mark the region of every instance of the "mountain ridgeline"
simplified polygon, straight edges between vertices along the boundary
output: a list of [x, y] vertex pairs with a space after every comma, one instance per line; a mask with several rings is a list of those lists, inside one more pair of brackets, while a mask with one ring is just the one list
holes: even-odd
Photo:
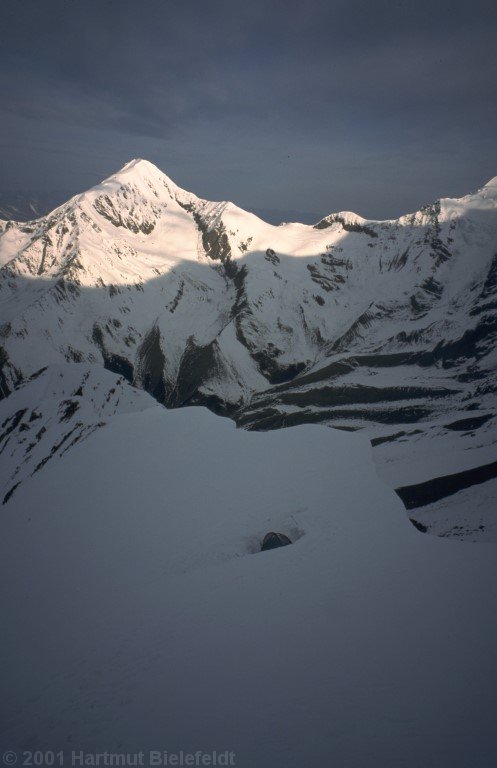
[[[349, 212], [333, 213], [312, 226], [292, 222], [274, 226], [228, 202], [207, 202], [184, 190], [149, 162], [137, 159], [96, 187], [75, 197], [45, 217], [28, 222], [0, 221], [0, 296], [2, 300], [0, 335], [0, 392], [5, 398], [45, 367], [75, 363], [102, 366], [166, 406], [203, 405], [253, 431], [311, 423], [365, 432], [371, 440], [379, 473], [398, 492], [419, 528], [442, 535], [479, 540], [497, 537], [497, 528], [486, 507], [497, 491], [497, 470], [488, 469], [497, 458], [497, 178], [463, 199], [443, 199], [397, 220], [369, 221]], [[442, 477], [449, 479], [441, 491], [436, 482]]]

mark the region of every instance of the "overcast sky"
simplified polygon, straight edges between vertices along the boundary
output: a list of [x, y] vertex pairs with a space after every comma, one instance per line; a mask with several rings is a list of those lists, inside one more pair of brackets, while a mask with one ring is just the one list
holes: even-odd
[[335, 210], [352, 210], [371, 218], [393, 218], [441, 196], [466, 194], [497, 174], [497, 2], [350, 0], [121, 0], [2, 0], [0, 161], [0, 196], [18, 191], [48, 195], [57, 189], [72, 195], [95, 184], [135, 157], [149, 158], [180, 185], [207, 199], [230, 199], [245, 208], [299, 213], [317, 217]]

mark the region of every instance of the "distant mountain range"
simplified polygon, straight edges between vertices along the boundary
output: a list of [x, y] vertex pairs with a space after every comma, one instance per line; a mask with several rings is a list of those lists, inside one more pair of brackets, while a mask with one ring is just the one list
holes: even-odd
[[9, 191], [0, 192], [0, 219], [13, 219], [19, 222], [24, 222], [29, 221], [36, 217], [44, 216], [70, 197], [70, 193], [63, 190], [58, 190], [46, 192], [41, 192], [13, 190]]
[[[45, 428], [40, 437], [52, 458], [67, 449], [72, 440], [59, 441], [80, 421], [72, 439], [101, 418], [93, 408], [91, 421], [81, 420], [84, 376], [100, 365], [117, 375], [122, 387], [142, 389], [167, 406], [204, 405], [249, 430], [266, 430], [310, 422], [364, 432], [370, 438], [379, 475], [399, 493], [417, 527], [443, 536], [496, 541], [495, 501], [497, 488], [497, 176], [479, 191], [460, 199], [443, 199], [396, 220], [370, 221], [349, 212], [332, 213], [313, 225], [294, 223], [272, 225], [228, 202], [207, 202], [182, 189], [147, 160], [134, 160], [113, 176], [41, 218], [26, 222], [0, 221], [1, 393], [12, 405], [21, 394], [9, 395], [46, 367], [72, 379], [57, 400], [56, 412], [65, 401], [64, 434]], [[20, 483], [32, 473], [24, 442], [32, 425], [28, 406], [15, 408], [2, 429], [13, 451], [3, 476], [5, 504]]]

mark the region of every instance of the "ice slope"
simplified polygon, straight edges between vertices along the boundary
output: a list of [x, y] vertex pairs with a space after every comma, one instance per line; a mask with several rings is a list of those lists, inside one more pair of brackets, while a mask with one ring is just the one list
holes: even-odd
[[[308, 425], [265, 433], [247, 432], [202, 408], [167, 410], [122, 384], [123, 412], [111, 407], [104, 424], [21, 484], [0, 517], [3, 711], [1, 745], [4, 750], [63, 750], [68, 762], [72, 752], [233, 751], [239, 768], [322, 766], [402, 768], [486, 768], [496, 762], [495, 719], [497, 561], [494, 545], [467, 545], [421, 535], [407, 522], [398, 497], [377, 477], [366, 437]], [[73, 365], [51, 369], [17, 393], [55, 421], [75, 383]], [[85, 397], [96, 387], [95, 406], [87, 420], [101, 419], [102, 393], [117, 386], [117, 376], [92, 368]], [[287, 533], [295, 542], [282, 550], [255, 552], [264, 533], [273, 529]]]
[[[134, 160], [109, 179], [67, 202], [48, 216], [26, 224], [0, 223], [0, 293], [1, 307], [0, 390], [4, 395], [45, 365], [68, 362], [100, 363], [169, 406], [200, 404], [232, 417], [249, 430], [312, 422], [365, 431], [373, 441], [379, 470], [394, 488], [436, 478], [441, 464], [453, 455], [452, 465], [442, 471], [455, 474], [496, 459], [497, 273], [497, 179], [460, 200], [444, 199], [397, 220], [375, 222], [349, 212], [332, 213], [314, 226], [292, 223], [273, 226], [231, 203], [205, 201], [184, 190], [149, 162]], [[476, 537], [493, 539], [491, 510]], [[473, 537], [475, 526], [468, 506], [468, 526], [457, 532]], [[472, 428], [459, 430], [450, 425], [475, 417]], [[439, 525], [434, 507], [428, 530], [443, 533]]]

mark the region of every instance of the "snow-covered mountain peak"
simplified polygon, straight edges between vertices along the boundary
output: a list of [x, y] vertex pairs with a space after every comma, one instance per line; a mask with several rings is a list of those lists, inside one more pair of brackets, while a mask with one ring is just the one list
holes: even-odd
[[362, 217], [354, 212], [346, 210], [346, 211], [331, 212], [326, 218], [329, 219], [337, 219], [335, 220], [343, 219], [346, 223], [355, 224], [365, 224], [368, 220]]
[[[452, 219], [468, 217], [474, 220], [476, 216], [479, 225], [485, 226], [485, 218], [489, 213], [494, 214], [497, 210], [497, 176], [487, 182], [483, 187], [472, 193], [460, 198], [442, 198], [438, 203], [440, 210], [440, 220], [445, 221]], [[492, 232], [495, 226], [492, 223]]]
[[126, 163], [123, 167], [118, 173], [122, 173], [127, 172], [133, 170], [137, 171], [153, 172], [161, 175], [165, 175], [156, 165], [149, 161], [143, 158], [134, 158]]
[[134, 159], [127, 163], [118, 171], [75, 199], [80, 203], [87, 199], [93, 200], [104, 194], [111, 197], [124, 193], [124, 199], [130, 199], [134, 197], [133, 203], [136, 205], [141, 200], [166, 202], [177, 197], [181, 199], [197, 198], [189, 192], [181, 188], [168, 176], [152, 163], [143, 159]]
[[497, 202], [497, 175], [487, 182], [484, 186], [480, 191], [480, 194], [485, 197], [493, 197]]
[[102, 186], [113, 182], [129, 184], [134, 184], [140, 186], [144, 185], [149, 186], [151, 182], [155, 186], [166, 186], [170, 189], [180, 189], [176, 183], [156, 166], [149, 161], [141, 158], [131, 160], [127, 163], [117, 172], [102, 182]]
[[[475, 461], [487, 461], [494, 434], [493, 382], [496, 363], [497, 233], [497, 179], [491, 179], [480, 191], [459, 200], [443, 199], [396, 220], [370, 221], [350, 211], [333, 212], [313, 226], [295, 223], [272, 226], [230, 202], [210, 202], [182, 189], [152, 163], [137, 158], [93, 188], [71, 200], [45, 218], [22, 225], [8, 222], [0, 230], [0, 287], [3, 300], [0, 387], [4, 395], [43, 366], [65, 362], [99, 363], [144, 389], [165, 405], [203, 404], [225, 414], [235, 414], [239, 424], [262, 429], [310, 420], [367, 431], [381, 446], [395, 424], [395, 435], [409, 434], [409, 445], [452, 440], [456, 424], [480, 424], [486, 434], [474, 432]], [[430, 468], [414, 475], [396, 473], [393, 484], [428, 479]], [[443, 472], [468, 469], [468, 453], [459, 465], [454, 458]], [[477, 419], [466, 415], [469, 409], [481, 411]], [[463, 452], [468, 441], [463, 434], [458, 444]], [[407, 456], [405, 467], [415, 465]], [[383, 446], [375, 454], [388, 454]]]
[[359, 231], [358, 229], [368, 223], [368, 220], [353, 212], [349, 211], [339, 211], [330, 213], [314, 225], [314, 229], [325, 229], [330, 227], [333, 225], [338, 225], [347, 231]]

